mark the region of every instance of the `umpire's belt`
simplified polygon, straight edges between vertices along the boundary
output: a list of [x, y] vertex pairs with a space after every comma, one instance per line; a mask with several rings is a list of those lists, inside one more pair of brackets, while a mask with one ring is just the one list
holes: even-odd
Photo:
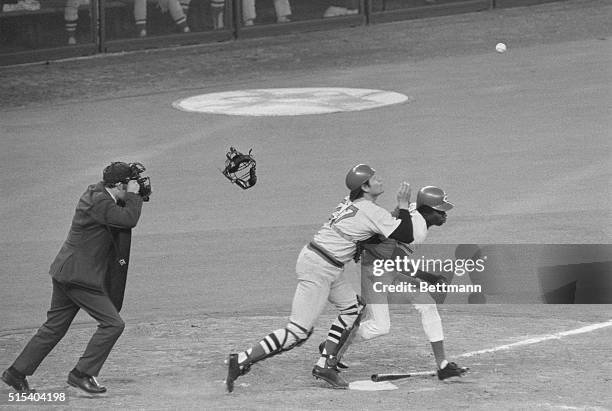
[[315, 252], [316, 253], [328, 262], [333, 265], [339, 268], [343, 268], [344, 266], [345, 265], [332, 256], [324, 249], [315, 243], [314, 242], [310, 242], [307, 246], [307, 248]]

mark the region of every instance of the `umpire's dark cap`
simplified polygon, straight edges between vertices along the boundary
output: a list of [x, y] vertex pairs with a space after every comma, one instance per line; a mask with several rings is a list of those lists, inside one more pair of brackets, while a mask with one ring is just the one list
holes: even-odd
[[121, 182], [126, 182], [131, 177], [132, 173], [130, 166], [124, 162], [114, 162], [109, 165], [103, 170], [103, 182], [109, 184], [113, 184]]

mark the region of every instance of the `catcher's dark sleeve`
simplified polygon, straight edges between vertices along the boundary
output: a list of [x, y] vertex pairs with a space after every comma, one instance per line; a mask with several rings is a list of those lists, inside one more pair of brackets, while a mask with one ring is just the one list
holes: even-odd
[[379, 235], [374, 235], [368, 238], [368, 239], [356, 242], [356, 251], [354, 255], [353, 259], [355, 262], [359, 262], [361, 257], [361, 255], [365, 249], [369, 246], [380, 244], [382, 241]]
[[401, 221], [400, 225], [388, 236], [388, 237], [407, 244], [414, 242], [413, 233], [413, 229], [411, 217], [409, 211], [405, 209], [400, 209], [399, 212], [398, 217]]

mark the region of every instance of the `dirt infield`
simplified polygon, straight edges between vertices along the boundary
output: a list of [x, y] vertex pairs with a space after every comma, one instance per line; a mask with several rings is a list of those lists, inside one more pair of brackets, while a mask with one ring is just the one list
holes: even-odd
[[[270, 330], [284, 323], [284, 318], [275, 316], [239, 318], [233, 317], [194, 317], [162, 322], [144, 322], [130, 325], [118, 343], [105, 368], [103, 381], [113, 391], [101, 398], [92, 399], [71, 389], [70, 408], [97, 407], [108, 409], [293, 409], [316, 410], [335, 408], [362, 409], [403, 409], [407, 406], [418, 409], [526, 409], [549, 410], [565, 408], [576, 409], [606, 410], [611, 398], [607, 392], [610, 382], [608, 348], [603, 342], [612, 340], [612, 326], [589, 333], [461, 359], [461, 354], [541, 336], [543, 330], [550, 333], [575, 329], [593, 322], [609, 320], [611, 313], [596, 306], [557, 307], [483, 306], [465, 308], [455, 306], [441, 308], [441, 314], [445, 321], [449, 354], [471, 367], [470, 375], [458, 381], [441, 383], [436, 378], [422, 377], [396, 381], [397, 390], [380, 392], [338, 391], [326, 389], [310, 376], [318, 344], [324, 337], [323, 327], [334, 318], [327, 315], [320, 319], [318, 330], [304, 346], [254, 367], [248, 375], [239, 379], [234, 393], [225, 394], [223, 382], [225, 370], [220, 360], [226, 355], [229, 347], [236, 348], [259, 339], [262, 330]], [[392, 334], [374, 341], [357, 344], [346, 358], [351, 368], [346, 374], [350, 381], [369, 379], [371, 373], [432, 370], [434, 362], [423, 336], [416, 312], [403, 310], [392, 313]], [[78, 327], [70, 332], [31, 381], [38, 389], [51, 391], [66, 389], [62, 382], [66, 375], [58, 370], [68, 370], [91, 334], [91, 328]], [[27, 332], [0, 336], [0, 345], [9, 352], [17, 351], [30, 338]]]
[[[444, 228], [432, 230], [428, 241], [435, 244], [507, 244], [610, 243], [610, 83], [612, 62], [609, 18], [612, 1], [564, 1], [539, 6], [207, 46], [93, 58], [0, 69], [0, 190], [0, 222], [4, 235], [0, 245], [0, 369], [9, 364], [43, 320], [52, 288], [46, 271], [65, 236], [78, 197], [110, 160], [142, 161], [150, 171], [154, 192], [134, 233], [131, 265], [123, 314], [127, 327], [99, 377], [110, 393], [96, 400], [71, 392], [69, 409], [433, 409], [612, 409], [609, 348], [612, 343], [612, 326], [564, 337], [556, 334], [612, 320], [611, 305], [441, 305], [449, 358], [472, 368], [469, 376], [453, 384], [426, 378], [401, 380], [396, 391], [373, 393], [327, 390], [310, 376], [317, 346], [334, 314], [328, 309], [317, 324], [315, 334], [303, 347], [255, 366], [230, 395], [223, 393], [224, 359], [229, 351], [245, 348], [285, 322], [295, 286], [294, 267], [298, 252], [345, 193], [342, 179], [354, 162], [370, 162], [385, 179], [386, 191], [380, 205], [392, 208], [395, 188], [406, 178], [416, 187], [433, 183], [444, 187], [455, 206]], [[346, 86], [399, 91], [411, 97], [410, 103], [357, 113], [285, 118], [249, 118], [179, 112], [171, 107], [172, 101], [196, 94], [240, 88]], [[392, 334], [353, 347], [347, 356], [349, 381], [365, 380], [374, 372], [432, 369], [434, 363], [415, 311], [400, 305], [392, 309]], [[96, 325], [80, 314], [73, 327], [30, 380], [37, 389], [65, 389], [64, 381]], [[230, 145], [255, 151], [260, 179], [253, 189], [245, 192], [227, 183], [218, 170]], [[494, 45], [502, 39], [510, 48], [503, 56], [494, 52]], [[10, 391], [1, 386], [0, 408]], [[502, 350], [502, 345], [534, 341]], [[465, 354], [493, 348], [491, 352], [469, 356]]]

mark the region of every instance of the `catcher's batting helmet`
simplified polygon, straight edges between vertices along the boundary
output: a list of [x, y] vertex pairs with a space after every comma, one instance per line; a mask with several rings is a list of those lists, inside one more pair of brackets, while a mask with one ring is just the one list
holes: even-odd
[[417, 199], [416, 206], [418, 208], [424, 205], [436, 210], [441, 211], [447, 211], [453, 208], [453, 204], [447, 201], [447, 197], [445, 192], [441, 189], [437, 187], [433, 186], [427, 186], [420, 189], [417, 195]]
[[360, 188], [362, 184], [366, 183], [375, 173], [375, 170], [369, 166], [364, 164], [359, 164], [351, 169], [347, 174], [345, 182], [348, 189], [352, 191]]

